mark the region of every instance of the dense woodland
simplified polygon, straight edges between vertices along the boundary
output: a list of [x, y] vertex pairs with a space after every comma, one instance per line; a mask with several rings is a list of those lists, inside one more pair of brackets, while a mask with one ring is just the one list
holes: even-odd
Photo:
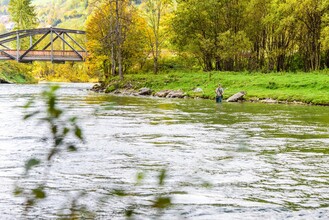
[[154, 72], [158, 71], [162, 51], [167, 51], [172, 57], [177, 56], [193, 64], [197, 63], [206, 71], [218, 70], [223, 71], [294, 71], [299, 70], [310, 71], [325, 68], [329, 65], [328, 22], [329, 0], [206, 0], [179, 0], [175, 1], [161, 0], [145, 0], [141, 5], [137, 6], [126, 1], [98, 1], [97, 6], [91, 7], [92, 11], [86, 26], [88, 32], [89, 48], [93, 55], [103, 55], [111, 67], [111, 73], [114, 74], [116, 69], [120, 73], [120, 65], [124, 66], [127, 71], [129, 67], [142, 66], [145, 59], [152, 58], [154, 66]]
[[[60, 0], [56, 1], [24, 0], [2, 0], [2, 6], [8, 3], [8, 11], [12, 18], [17, 24], [25, 20], [25, 24], [16, 27], [24, 28], [49, 25], [70, 28], [84, 28], [87, 32], [87, 41], [86, 46], [90, 55], [83, 69], [90, 74], [108, 78], [113, 75], [119, 75], [122, 79], [126, 73], [139, 71], [146, 72], [152, 71], [156, 73], [166, 68], [189, 67], [199, 68], [205, 71], [259, 71], [263, 72], [282, 71], [312, 71], [329, 67], [329, 0], [176, 0], [146, 0], [140, 1], [118, 0], [76, 0], [72, 1]], [[26, 8], [22, 9], [14, 4], [22, 4], [29, 5], [34, 12], [28, 12]], [[28, 14], [39, 19], [33, 20]], [[20, 12], [15, 14], [15, 10]]]

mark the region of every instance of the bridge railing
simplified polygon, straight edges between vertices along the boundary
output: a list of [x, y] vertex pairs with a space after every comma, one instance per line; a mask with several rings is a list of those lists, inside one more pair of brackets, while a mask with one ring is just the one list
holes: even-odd
[[[22, 61], [41, 60], [55, 60], [60, 61], [65, 60], [70, 61], [68, 60], [77, 61], [84, 61], [87, 55], [88, 54], [84, 51], [76, 51], [82, 56], [82, 60], [81, 57], [74, 51], [68, 51], [56, 50], [52, 51], [48, 50], [34, 50], [36, 51], [31, 51], [25, 55]], [[4, 51], [0, 51], [0, 58], [9, 59], [8, 54], [12, 56], [17, 58], [17, 51], [15, 50], [2, 50]], [[20, 56], [26, 52], [26, 50], [22, 50], [18, 51], [18, 56]]]

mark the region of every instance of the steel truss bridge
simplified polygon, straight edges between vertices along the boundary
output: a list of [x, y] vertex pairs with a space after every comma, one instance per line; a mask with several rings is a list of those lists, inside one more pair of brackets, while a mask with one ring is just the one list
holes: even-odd
[[0, 35], [0, 60], [14, 60], [18, 62], [29, 63], [35, 61], [50, 61], [54, 63], [65, 63], [66, 61], [79, 62], [84, 62], [87, 55], [86, 49], [78, 43], [77, 35], [85, 35], [85, 31], [65, 29], [55, 28], [42, 28], [40, 29], [20, 30], [7, 33]]

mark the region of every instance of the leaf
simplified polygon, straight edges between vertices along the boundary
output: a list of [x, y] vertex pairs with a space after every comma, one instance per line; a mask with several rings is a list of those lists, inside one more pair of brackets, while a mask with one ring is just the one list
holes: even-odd
[[83, 140], [82, 134], [82, 130], [77, 126], [75, 128], [75, 136], [81, 140]]
[[34, 100], [32, 100], [34, 99], [30, 100], [23, 106], [22, 107], [26, 109], [30, 108], [32, 105], [33, 103], [34, 105]]
[[53, 125], [51, 130], [52, 132], [52, 134], [57, 134], [57, 126], [55, 125]]
[[141, 183], [144, 179], [145, 178], [145, 174], [143, 172], [139, 172], [137, 175], [137, 185], [141, 184]]
[[23, 189], [19, 187], [15, 187], [14, 194], [16, 196], [21, 195], [23, 193]]
[[73, 117], [68, 120], [72, 123], [76, 123], [77, 119], [77, 117]]
[[69, 133], [70, 129], [66, 127], [63, 129], [63, 135], [65, 136]]
[[26, 164], [25, 165], [25, 169], [27, 173], [30, 169], [33, 169], [31, 168], [40, 164], [40, 160], [34, 158], [29, 160], [28, 160]]
[[159, 176], [159, 184], [160, 186], [164, 185], [164, 181], [166, 177], [166, 170], [164, 169], [162, 170], [161, 171], [161, 172]]
[[26, 205], [27, 207], [31, 207], [35, 204], [35, 200], [34, 199], [30, 199], [26, 201]]
[[67, 149], [69, 152], [73, 152], [77, 151], [77, 148], [73, 145], [69, 145], [67, 148]]
[[114, 189], [113, 192], [113, 194], [121, 197], [127, 196], [127, 194], [124, 190], [118, 189]]
[[56, 137], [55, 142], [56, 147], [57, 146], [61, 145], [62, 141], [63, 143], [63, 138], [61, 137]]
[[172, 203], [171, 202], [171, 198], [169, 197], [158, 197], [160, 198], [156, 198], [158, 199], [154, 202], [153, 207], [157, 208], [162, 209], [169, 207]]
[[49, 162], [52, 158], [52, 157], [58, 153], [59, 153], [59, 150], [57, 148], [53, 148], [50, 152], [47, 159]]
[[129, 209], [125, 210], [125, 216], [128, 217], [132, 217], [134, 213], [134, 210], [132, 209]]
[[32, 190], [33, 193], [36, 199], [42, 199], [46, 198], [46, 193], [44, 191], [43, 187], [39, 187], [37, 188]]
[[39, 111], [35, 111], [29, 114], [25, 115], [24, 114], [23, 120], [26, 120], [38, 114], [39, 113], [41, 112]]

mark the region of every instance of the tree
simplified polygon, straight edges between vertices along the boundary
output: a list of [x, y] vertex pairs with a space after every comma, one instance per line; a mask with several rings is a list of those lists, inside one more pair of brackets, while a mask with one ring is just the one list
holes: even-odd
[[295, 13], [296, 18], [301, 22], [300, 31], [302, 33], [301, 37], [300, 46], [300, 51], [304, 58], [305, 70], [315, 70], [320, 69], [321, 61], [321, 31], [323, 27], [323, 21], [329, 10], [329, 1], [325, 0], [290, 0], [296, 8]]
[[4, 24], [0, 23], [0, 34], [2, 34], [6, 32], [6, 28]]
[[187, 1], [183, 1], [178, 4], [177, 10], [172, 20], [172, 27], [173, 31], [172, 42], [179, 51], [186, 51], [194, 55], [199, 61], [205, 71], [209, 71], [213, 70], [213, 60], [215, 57], [217, 39], [216, 34], [222, 32], [222, 26], [220, 23], [221, 19], [215, 19], [220, 16], [218, 8], [221, 6], [216, 0], [205, 1], [197, 0], [191, 0]]
[[164, 26], [165, 17], [169, 17], [169, 7], [171, 4], [171, 0], [145, 0], [142, 6], [143, 10], [147, 23], [147, 35], [151, 52], [153, 59], [153, 67], [154, 65], [153, 72], [158, 73], [159, 68], [159, 64], [158, 64], [161, 51], [161, 47], [166, 39], [167, 32]]
[[86, 27], [88, 43], [87, 42], [87, 47], [90, 52], [91, 58], [102, 67], [106, 81], [111, 75], [119, 75], [122, 80], [123, 74], [137, 62], [138, 62], [138, 58], [145, 57], [145, 44], [146, 34], [144, 30], [145, 24], [141, 18], [137, 13], [137, 10], [127, 1], [104, 1], [94, 7], [92, 12], [87, 21]]
[[174, 34], [173, 39], [173, 43], [181, 50], [186, 50], [194, 54], [198, 59], [202, 65], [205, 71], [210, 71], [214, 69], [219, 70], [237, 70], [242, 67], [242, 55], [250, 50], [250, 42], [244, 30], [246, 25], [244, 14], [246, 9], [246, 0], [236, 0], [232, 1], [226, 0], [210, 0], [208, 1], [194, 0], [180, 2], [176, 13], [173, 19], [172, 24]]
[[32, 6], [32, 4], [31, 0], [11, 0], [9, 3], [9, 8], [8, 8], [12, 21], [16, 23], [15, 29], [17, 30], [26, 29], [30, 29], [36, 27], [37, 23], [37, 20], [34, 6]]

